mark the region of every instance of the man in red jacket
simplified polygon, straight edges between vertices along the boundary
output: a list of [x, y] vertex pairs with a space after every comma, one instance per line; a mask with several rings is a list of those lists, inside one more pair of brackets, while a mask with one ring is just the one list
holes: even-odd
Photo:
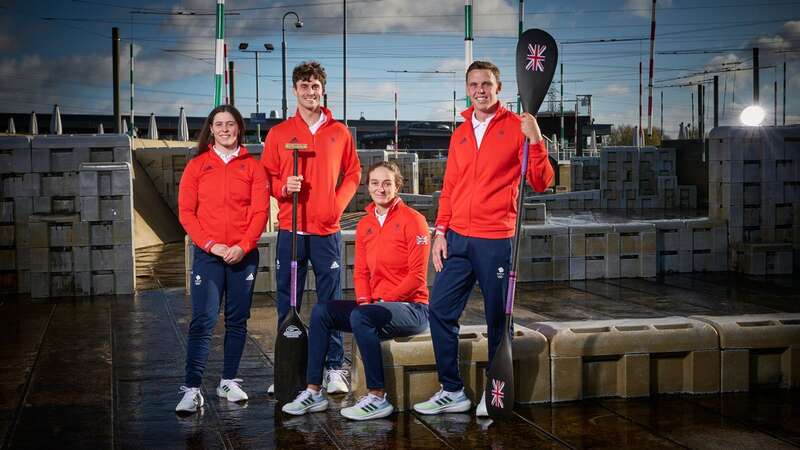
[[[290, 307], [291, 213], [293, 193], [298, 193], [297, 221], [298, 225], [297, 257], [298, 261], [297, 290], [297, 307], [301, 305], [309, 260], [313, 266], [316, 284], [317, 302], [325, 303], [341, 298], [340, 217], [355, 193], [360, 179], [360, 166], [354, 142], [346, 126], [333, 118], [330, 110], [320, 105], [325, 91], [326, 74], [324, 69], [317, 61], [299, 64], [293, 71], [293, 91], [297, 101], [297, 111], [294, 116], [271, 128], [267, 136], [261, 161], [265, 168], [271, 187], [271, 193], [279, 202], [279, 226], [276, 263], [277, 281], [278, 325], [285, 319]], [[341, 370], [343, 359], [343, 349], [341, 332], [331, 334], [326, 363], [327, 374], [323, 384], [329, 393], [349, 392], [345, 371]], [[307, 149], [301, 152], [298, 165], [298, 176], [293, 176], [293, 153], [284, 149], [287, 143], [308, 144]]]
[[[510, 264], [511, 245], [516, 217], [516, 200], [518, 195], [523, 143], [526, 138], [531, 142], [526, 179], [536, 191], [544, 191], [552, 181], [553, 172], [536, 118], [526, 113], [518, 116], [502, 106], [497, 96], [501, 89], [498, 68], [490, 62], [476, 61], [466, 70], [467, 91], [473, 106], [462, 113], [466, 121], [457, 128], [451, 138], [446, 169], [436, 222], [432, 256], [437, 275], [430, 297], [430, 326], [441, 390], [428, 401], [415, 404], [414, 409], [421, 414], [438, 414], [444, 412], [463, 412], [470, 409], [471, 402], [464, 392], [464, 385], [458, 370], [458, 321], [476, 281], [483, 293], [489, 343], [489, 361], [493, 358], [504, 331], [504, 307], [508, 282], [506, 278]], [[488, 415], [482, 395], [475, 415]]]

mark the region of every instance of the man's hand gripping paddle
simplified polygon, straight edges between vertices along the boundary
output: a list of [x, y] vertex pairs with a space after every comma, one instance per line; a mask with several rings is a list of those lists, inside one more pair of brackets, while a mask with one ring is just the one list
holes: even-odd
[[[516, 270], [521, 230], [525, 179], [528, 163], [529, 147], [526, 139], [523, 148], [522, 166], [519, 192], [517, 202], [517, 216], [511, 256], [511, 267], [509, 272], [507, 297], [505, 309], [506, 316], [501, 342], [490, 363], [484, 394], [488, 413], [493, 418], [507, 418], [512, 416], [515, 398], [511, 341], [510, 332], [517, 274]], [[523, 33], [518, 42], [516, 54], [516, 73], [518, 89], [524, 111], [535, 115], [546, 95], [557, 66], [558, 53], [555, 40], [545, 31], [538, 29], [530, 29]]]
[[[308, 330], [298, 314], [297, 307], [297, 217], [298, 192], [293, 192], [292, 197], [292, 219], [291, 242], [292, 247], [290, 300], [291, 308], [289, 313], [279, 327], [275, 345], [274, 370], [275, 397], [279, 404], [291, 402], [299, 392], [306, 388], [306, 377], [308, 346]], [[293, 152], [293, 175], [298, 176], [298, 157], [299, 151], [307, 149], [307, 144], [287, 143], [284, 148]]]

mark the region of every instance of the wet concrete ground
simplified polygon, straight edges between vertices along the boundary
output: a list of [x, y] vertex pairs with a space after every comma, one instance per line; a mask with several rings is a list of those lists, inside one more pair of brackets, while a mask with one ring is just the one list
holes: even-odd
[[[203, 413], [181, 419], [174, 412], [182, 379], [190, 305], [181, 288], [147, 290], [133, 297], [57, 299], [39, 302], [6, 296], [0, 302], [0, 433], [3, 448], [244, 449], [271, 448], [515, 448], [800, 448], [800, 391], [762, 389], [748, 393], [698, 396], [674, 395], [632, 400], [610, 398], [546, 405], [518, 406], [513, 421], [495, 424], [463, 413], [431, 417], [411, 413], [395, 414], [384, 420], [351, 423], [337, 412], [354, 399], [334, 395], [329, 411], [295, 418], [285, 418], [265, 392], [272, 379], [272, 343], [276, 326], [274, 300], [265, 294], [255, 298], [240, 375], [251, 398], [245, 405], [231, 404], [213, 395], [222, 366], [222, 320], [218, 325], [204, 385], [207, 403]], [[517, 322], [527, 326], [537, 321], [667, 316], [671, 315], [800, 312], [800, 280], [792, 277], [751, 277], [727, 273], [670, 275], [655, 279], [632, 279], [526, 284], [518, 286], [520, 293], [515, 315]], [[469, 305], [461, 324], [479, 324], [482, 320], [482, 302], [475, 298]], [[302, 315], [308, 317], [312, 299], [304, 305]]]

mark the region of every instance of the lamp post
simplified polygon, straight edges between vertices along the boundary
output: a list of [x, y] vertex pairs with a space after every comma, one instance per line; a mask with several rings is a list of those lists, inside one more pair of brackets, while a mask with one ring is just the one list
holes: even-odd
[[[259, 113], [259, 74], [258, 53], [270, 53], [274, 50], [274, 46], [270, 43], [265, 43], [264, 46], [265, 50], [248, 50], [249, 43], [243, 42], [239, 44], [239, 50], [242, 52], [247, 52], [254, 53], [255, 57], [256, 97], [256, 113]], [[259, 143], [261, 140], [260, 121], [256, 125], [256, 135]]]
[[289, 11], [283, 15], [282, 22], [282, 43], [281, 41], [282, 49], [282, 112], [284, 121], [287, 117], [287, 104], [286, 81], [286, 52], [285, 29], [285, 20], [287, 16], [294, 15], [295, 19], [296, 19], [294, 24], [296, 28], [300, 28], [304, 25], [295, 11]]

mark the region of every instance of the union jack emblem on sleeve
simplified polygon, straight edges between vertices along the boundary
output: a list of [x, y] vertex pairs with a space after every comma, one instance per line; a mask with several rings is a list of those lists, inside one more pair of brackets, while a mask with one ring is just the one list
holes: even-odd
[[528, 44], [528, 53], [527, 58], [528, 62], [525, 68], [527, 70], [544, 72], [543, 62], [544, 62], [546, 58], [544, 54], [547, 48], [545, 45], [535, 44]]
[[492, 383], [492, 388], [491, 393], [492, 397], [491, 402], [492, 405], [497, 408], [503, 408], [503, 403], [505, 382], [493, 378]]
[[429, 241], [429, 240], [428, 236], [424, 235], [419, 235], [417, 236], [416, 237], [416, 244], [419, 245], [427, 245]]

